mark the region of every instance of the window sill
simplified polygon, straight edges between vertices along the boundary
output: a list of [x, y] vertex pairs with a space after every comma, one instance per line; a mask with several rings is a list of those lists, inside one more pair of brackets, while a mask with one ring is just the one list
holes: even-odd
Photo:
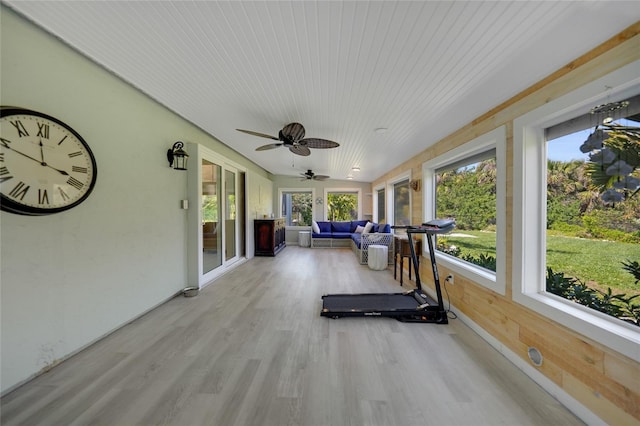
[[[453, 256], [452, 256], [438, 252], [436, 252], [437, 263], [470, 280], [482, 286], [500, 294], [505, 296], [505, 285], [503, 280], [501, 285], [497, 279], [496, 273], [473, 265], [467, 262], [462, 261]], [[423, 255], [428, 258], [429, 254], [428, 251]]]
[[610, 316], [557, 296], [543, 292], [539, 293], [513, 293], [515, 301], [556, 322], [640, 363], [640, 327], [616, 319]]

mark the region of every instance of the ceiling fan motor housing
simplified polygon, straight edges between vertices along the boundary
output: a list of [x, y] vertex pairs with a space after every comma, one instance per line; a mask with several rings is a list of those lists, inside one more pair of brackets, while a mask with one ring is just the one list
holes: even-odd
[[294, 142], [292, 138], [284, 134], [282, 130], [280, 130], [279, 133], [279, 140], [281, 140], [284, 144], [286, 146], [293, 145]]

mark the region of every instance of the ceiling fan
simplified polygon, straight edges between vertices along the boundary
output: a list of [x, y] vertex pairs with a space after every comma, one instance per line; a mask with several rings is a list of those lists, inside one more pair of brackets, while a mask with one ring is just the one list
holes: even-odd
[[317, 175], [314, 173], [310, 169], [303, 173], [299, 174], [303, 177], [300, 181], [308, 180], [312, 180], [323, 181], [330, 178], [329, 176], [323, 175]]
[[294, 122], [286, 125], [279, 132], [278, 137], [273, 136], [253, 131], [240, 129], [235, 129], [241, 132], [256, 136], [267, 138], [281, 142], [264, 145], [256, 148], [256, 151], [263, 151], [277, 148], [281, 146], [288, 147], [292, 153], [303, 156], [310, 156], [310, 148], [319, 149], [337, 148], [339, 144], [330, 140], [314, 138], [308, 138], [304, 139], [305, 134], [305, 130], [302, 124]]

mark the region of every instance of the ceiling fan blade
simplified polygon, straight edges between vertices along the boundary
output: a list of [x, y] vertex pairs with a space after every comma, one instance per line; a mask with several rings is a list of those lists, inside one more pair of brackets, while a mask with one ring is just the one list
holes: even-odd
[[310, 148], [319, 149], [324, 149], [335, 148], [341, 146], [336, 142], [330, 141], [330, 140], [314, 138], [307, 138], [309, 139], [304, 139], [299, 142], [302, 145], [306, 146]]
[[305, 129], [303, 125], [299, 123], [292, 123], [285, 125], [281, 132], [286, 138], [296, 142], [304, 138], [305, 133]]
[[238, 131], [252, 135], [267, 138], [272, 139], [278, 141], [279, 139], [277, 137], [253, 131], [240, 129], [235, 129]]
[[274, 144], [269, 144], [261, 146], [257, 148], [256, 147], [256, 151], [263, 151], [277, 148], [283, 145], [283, 143], [272, 143]]
[[289, 149], [292, 153], [303, 156], [309, 156], [311, 152], [310, 151], [306, 146], [296, 145], [291, 145], [293, 146], [289, 146]]
[[315, 180], [322, 181], [329, 179], [331, 177], [324, 175], [316, 175], [312, 178]]

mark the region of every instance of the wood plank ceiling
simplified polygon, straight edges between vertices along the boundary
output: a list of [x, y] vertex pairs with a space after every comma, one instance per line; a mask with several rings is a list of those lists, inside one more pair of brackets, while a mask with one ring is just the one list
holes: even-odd
[[[358, 181], [369, 182], [601, 43], [640, 19], [640, 10], [634, 2], [600, 1], [581, 2], [549, 1], [440, 1], [418, 2], [394, 1], [198, 1], [126, 1], [8, 1], [3, 2], [123, 79], [274, 174], [297, 175], [308, 168], [338, 180], [351, 176]], [[307, 136], [336, 140], [342, 146], [329, 150], [312, 150], [310, 157], [295, 156], [283, 148], [258, 152], [254, 149], [271, 141], [235, 131], [236, 127], [274, 135], [287, 123], [296, 121], [305, 125]], [[373, 131], [385, 127], [384, 134]]]

